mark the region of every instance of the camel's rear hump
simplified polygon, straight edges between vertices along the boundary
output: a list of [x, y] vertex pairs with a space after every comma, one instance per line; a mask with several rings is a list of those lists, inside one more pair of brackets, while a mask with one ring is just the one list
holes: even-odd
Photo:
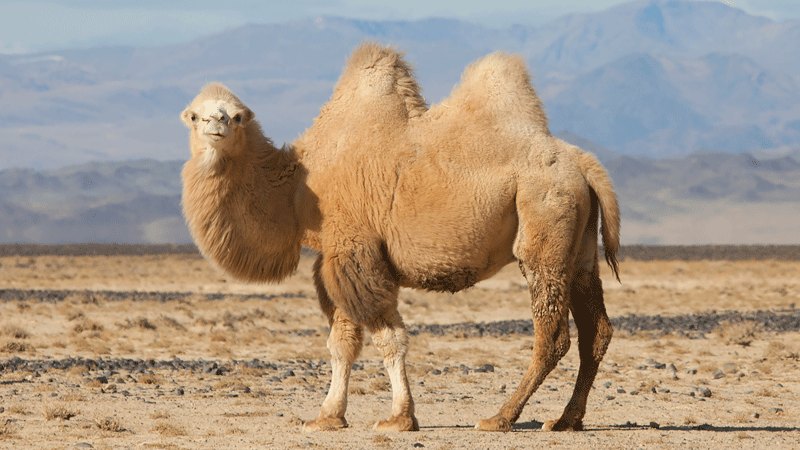
[[493, 120], [507, 130], [529, 136], [533, 133], [542, 133], [549, 136], [548, 120], [541, 101], [531, 83], [531, 77], [523, 60], [519, 55], [511, 55], [501, 52], [495, 52], [469, 65], [462, 75], [459, 85], [455, 87], [449, 98], [442, 102], [445, 108], [453, 108], [473, 114], [483, 112], [490, 114]]

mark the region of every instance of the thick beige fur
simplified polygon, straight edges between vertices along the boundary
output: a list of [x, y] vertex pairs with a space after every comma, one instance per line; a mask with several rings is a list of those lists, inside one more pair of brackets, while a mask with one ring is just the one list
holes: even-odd
[[332, 384], [318, 417], [304, 424], [306, 431], [348, 426], [345, 417], [350, 370], [361, 349], [362, 329], [366, 327], [383, 358], [392, 383], [393, 400], [390, 418], [375, 424], [377, 430], [417, 430], [418, 426], [405, 369], [408, 336], [396, 306], [399, 287], [456, 292], [490, 277], [510, 262], [517, 261], [529, 284], [536, 334], [532, 361], [519, 387], [497, 415], [477, 423], [477, 429], [510, 431], [527, 401], [570, 346], [568, 319], [571, 310], [577, 324], [581, 364], [573, 395], [560, 419], [545, 423], [546, 430], [581, 430], [587, 397], [613, 331], [605, 311], [598, 266], [598, 221], [601, 225], [606, 260], [617, 274], [616, 254], [619, 244], [619, 213], [615, 194], [607, 173], [593, 156], [550, 135], [547, 118], [522, 59], [496, 52], [469, 66], [449, 98], [428, 109], [411, 69], [398, 51], [367, 42], [354, 50], [331, 97], [311, 127], [290, 146], [278, 150], [265, 138], [251, 111], [221, 84], [208, 85], [182, 114], [190, 132], [191, 158], [184, 168], [184, 211], [191, 231], [203, 254], [234, 276], [248, 281], [279, 281], [295, 269], [302, 244], [319, 251], [314, 273], [321, 308], [331, 324]]

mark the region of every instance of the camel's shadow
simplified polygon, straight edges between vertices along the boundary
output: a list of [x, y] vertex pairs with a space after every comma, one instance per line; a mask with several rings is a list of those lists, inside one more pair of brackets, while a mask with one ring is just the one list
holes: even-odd
[[[676, 426], [656, 426], [626, 422], [628, 423], [615, 425], [590, 427], [585, 428], [583, 432], [604, 431], [636, 431], [647, 430], [670, 431], [706, 431], [730, 433], [731, 432], [795, 432], [800, 431], [799, 427], [747, 426], [718, 426], [707, 424]], [[519, 422], [513, 425], [513, 431], [530, 431], [541, 430], [544, 423], [534, 420], [527, 422]], [[456, 426], [436, 426], [420, 427], [423, 429], [452, 428], [460, 429], [465, 428], [475, 428], [470, 426], [454, 425]]]
[[760, 426], [718, 426], [706, 423], [695, 425], [667, 426], [657, 426], [627, 422], [624, 424], [586, 428], [584, 431], [640, 430], [650, 429], [661, 431], [702, 431], [723, 432], [727, 433], [734, 432], [787, 432], [800, 431], [800, 428], [796, 427]]

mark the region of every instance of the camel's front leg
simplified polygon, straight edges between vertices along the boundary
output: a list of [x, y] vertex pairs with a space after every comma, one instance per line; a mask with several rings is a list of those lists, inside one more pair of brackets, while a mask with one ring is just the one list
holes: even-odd
[[408, 336], [404, 325], [398, 311], [396, 309], [386, 316], [369, 325], [374, 345], [381, 353], [384, 359], [384, 364], [390, 378], [393, 396], [391, 415], [387, 420], [376, 422], [374, 428], [378, 431], [419, 431], [419, 426], [414, 413], [414, 405], [410, 390], [405, 368], [405, 357], [408, 347]]
[[347, 397], [350, 374], [352, 366], [359, 353], [362, 346], [362, 327], [355, 324], [344, 316], [340, 311], [336, 309], [331, 326], [331, 331], [327, 343], [331, 354], [332, 376], [330, 388], [326, 398], [323, 403], [318, 418], [305, 423], [303, 428], [307, 431], [316, 431], [343, 428], [348, 426], [345, 416], [347, 405]]

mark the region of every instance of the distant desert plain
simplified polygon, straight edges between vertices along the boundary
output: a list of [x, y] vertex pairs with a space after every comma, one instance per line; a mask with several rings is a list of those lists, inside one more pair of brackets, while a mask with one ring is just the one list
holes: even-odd
[[453, 295], [401, 290], [399, 307], [411, 334], [408, 370], [421, 431], [402, 433], [373, 432], [373, 422], [388, 417], [392, 395], [382, 361], [367, 337], [353, 372], [347, 415], [349, 429], [304, 433], [302, 422], [316, 417], [330, 381], [326, 321], [318, 309], [311, 276], [314, 254], [304, 254], [296, 274], [279, 285], [254, 285], [235, 282], [186, 246], [130, 252], [114, 248], [36, 247], [36, 251], [0, 246], [0, 409], [0, 449], [390, 449], [655, 448], [800, 448], [800, 263], [796, 248], [779, 247], [729, 258], [647, 249], [629, 253], [621, 261], [621, 284], [602, 266], [607, 308], [616, 332], [590, 395], [583, 432], [543, 432], [541, 422], [559, 417], [571, 394], [578, 367], [577, 338], [573, 333], [573, 348], [532, 397], [511, 433], [486, 433], [472, 429], [477, 420], [493, 416], [517, 386], [530, 359], [533, 340], [528, 289], [515, 264], [466, 291]]

